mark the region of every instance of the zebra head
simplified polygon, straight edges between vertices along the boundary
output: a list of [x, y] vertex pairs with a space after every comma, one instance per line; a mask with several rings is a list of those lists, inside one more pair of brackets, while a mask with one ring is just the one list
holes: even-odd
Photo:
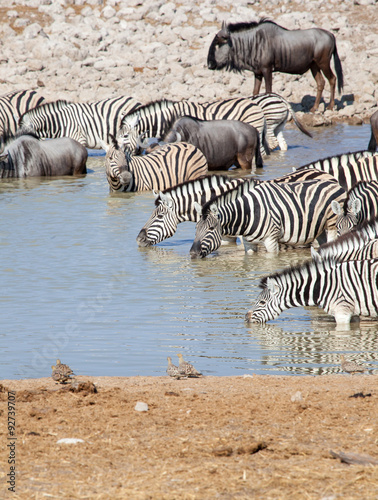
[[160, 192], [159, 194], [155, 193], [156, 201], [155, 200], [156, 206], [151, 216], [139, 233], [137, 237], [137, 244], [144, 247], [154, 245], [174, 235], [177, 229], [178, 222], [172, 197], [168, 194]]
[[109, 137], [112, 143], [108, 144], [101, 141], [101, 145], [106, 152], [105, 161], [105, 166], [106, 174], [109, 185], [111, 191], [127, 191], [131, 186], [133, 178], [132, 174], [129, 170], [129, 159], [123, 150], [119, 147], [115, 138], [110, 133]]
[[337, 216], [336, 224], [337, 232], [337, 236], [340, 236], [348, 232], [358, 225], [360, 221], [358, 215], [361, 210], [361, 201], [356, 198], [352, 199], [352, 198], [347, 201], [347, 205], [346, 210], [335, 200], [332, 201], [331, 206], [332, 210]]
[[196, 226], [196, 233], [194, 241], [190, 250], [190, 254], [192, 258], [200, 257], [203, 258], [212, 252], [218, 249], [221, 244], [222, 236], [222, 230], [220, 221], [218, 208], [216, 204], [210, 202], [205, 205], [203, 211], [201, 205], [194, 201], [194, 206], [200, 216], [200, 219]]
[[278, 317], [283, 310], [280, 304], [281, 303], [280, 296], [280, 287], [276, 280], [272, 278], [263, 278], [260, 286], [262, 286], [263, 290], [258, 297], [252, 309], [248, 311], [245, 318], [248, 323], [256, 323], [261, 324]]
[[125, 150], [132, 154], [137, 153], [138, 149], [138, 142], [141, 135], [141, 132], [138, 126], [140, 119], [140, 114], [137, 110], [136, 112], [126, 115], [122, 118], [120, 131], [118, 131], [117, 138], [120, 143], [122, 143]]

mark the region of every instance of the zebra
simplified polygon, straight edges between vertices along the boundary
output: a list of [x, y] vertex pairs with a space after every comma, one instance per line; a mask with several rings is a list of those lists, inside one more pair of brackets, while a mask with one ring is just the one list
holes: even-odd
[[356, 152], [346, 153], [321, 159], [294, 169], [296, 171], [301, 171], [305, 169], [316, 169], [324, 171], [334, 176], [343, 188], [348, 192], [359, 180], [378, 180], [378, 155], [374, 155], [372, 151], [358, 151]]
[[139, 153], [141, 141], [149, 137], [155, 137], [162, 138], [170, 129], [175, 120], [181, 116], [188, 116], [202, 120], [216, 120], [225, 119], [242, 121], [250, 124], [258, 130], [260, 138], [260, 148], [262, 156], [269, 154], [270, 150], [265, 138], [266, 126], [264, 114], [260, 107], [248, 98], [229, 98], [200, 104], [189, 101], [175, 101], [163, 99], [141, 106], [134, 112], [124, 116], [121, 121], [121, 125], [117, 137], [123, 144], [126, 150], [135, 155]]
[[378, 216], [378, 181], [359, 181], [347, 194], [347, 196], [342, 207], [339, 202], [333, 201], [331, 205], [333, 211], [337, 216], [336, 226], [337, 228], [337, 233], [339, 236], [349, 231], [354, 227], [360, 224], [365, 220]]
[[105, 166], [108, 183], [111, 192], [130, 192], [152, 190], [163, 190], [187, 180], [192, 180], [207, 173], [207, 164], [206, 159], [200, 150], [191, 144], [185, 143], [168, 144], [142, 157], [132, 156], [120, 148], [115, 138], [111, 136], [112, 144], [102, 146], [106, 149]]
[[250, 97], [252, 101], [260, 106], [264, 114], [266, 122], [266, 137], [270, 150], [273, 150], [278, 147], [285, 152], [288, 148], [286, 141], [283, 135], [283, 130], [288, 119], [292, 118], [295, 124], [301, 132], [312, 138], [312, 135], [302, 124], [298, 119], [290, 103], [281, 96], [275, 93], [268, 93], [266, 94], [260, 94]]
[[267, 182], [255, 184], [254, 180], [246, 180], [244, 183], [223, 195], [213, 198], [202, 207], [198, 204], [194, 204], [201, 216], [196, 228], [196, 235], [190, 253], [192, 257], [204, 257], [219, 248], [222, 234], [230, 236], [242, 235], [246, 253], [255, 250], [258, 243], [263, 243], [268, 253], [278, 253], [280, 244], [307, 247], [325, 230], [327, 234], [327, 240], [330, 241], [336, 236], [335, 223], [336, 216], [331, 211], [330, 204], [334, 199], [341, 200], [345, 197], [345, 191], [336, 181], [324, 180], [317, 180], [282, 183], [276, 182]]
[[244, 178], [234, 178], [224, 175], [218, 175], [214, 174], [205, 176], [179, 184], [168, 189], [163, 192], [155, 193], [155, 208], [149, 219], [140, 231], [137, 237], [137, 242], [139, 246], [152, 246], [174, 235], [177, 229], [178, 224], [185, 221], [190, 221], [197, 222], [199, 218], [197, 212], [194, 208], [195, 201], [202, 205], [216, 195], [223, 194], [226, 190], [231, 189], [244, 182]]
[[0, 149], [2, 150], [8, 137], [14, 136], [18, 127], [18, 119], [27, 111], [42, 104], [46, 99], [33, 90], [22, 90], [20, 91], [12, 91], [0, 97]]
[[353, 260], [338, 262], [330, 256], [322, 260], [312, 260], [262, 278], [259, 285], [262, 290], [251, 310], [247, 312], [245, 318], [248, 323], [264, 323], [278, 317], [281, 312], [292, 307], [315, 306], [323, 308], [326, 313], [334, 316], [337, 325], [349, 326], [352, 316], [356, 315], [364, 317], [376, 318], [378, 314], [378, 259], [362, 260]]
[[71, 137], [86, 147], [94, 149], [101, 149], [103, 143], [109, 143], [109, 136], [117, 133], [124, 113], [132, 113], [142, 103], [131, 97], [119, 96], [88, 103], [76, 103], [64, 100], [59, 100], [43, 104], [24, 113], [21, 117], [19, 123], [20, 130], [33, 131], [41, 138]]
[[[194, 202], [203, 205], [212, 198], [232, 189], [243, 183], [247, 178], [241, 177], [235, 178], [231, 178], [227, 176], [214, 174], [194, 181], [189, 181], [160, 193], [156, 193], [155, 200], [155, 208], [150, 217], [137, 236], [137, 241], [139, 246], [152, 246], [174, 235], [177, 229], [177, 225], [182, 222], [187, 221], [198, 222], [199, 218], [198, 212], [194, 207]], [[298, 171], [284, 175], [269, 181], [261, 181], [255, 180], [255, 186], [261, 182], [290, 182], [310, 180], [327, 180], [334, 181], [334, 179], [330, 174], [313, 169]], [[227, 238], [223, 236], [222, 243], [226, 242]]]
[[373, 218], [356, 227], [351, 231], [340, 236], [332, 242], [321, 245], [317, 251], [311, 246], [311, 255], [313, 259], [322, 259], [331, 257], [338, 261], [357, 260], [366, 260], [374, 258], [378, 258], [378, 218]]

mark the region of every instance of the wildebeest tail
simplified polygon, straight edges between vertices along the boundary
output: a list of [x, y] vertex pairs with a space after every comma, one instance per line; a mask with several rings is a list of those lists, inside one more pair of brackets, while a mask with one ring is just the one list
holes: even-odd
[[343, 76], [343, 72], [341, 63], [337, 50], [336, 41], [335, 44], [333, 53], [335, 69], [337, 77], [338, 86], [338, 90], [340, 94], [341, 94], [344, 85]]
[[[263, 166], [263, 162], [261, 154], [260, 145], [260, 138], [258, 133], [257, 135], [257, 145], [255, 151], [255, 162], [256, 168], [262, 168]], [[269, 152], [268, 154], [270, 154], [270, 149]]]

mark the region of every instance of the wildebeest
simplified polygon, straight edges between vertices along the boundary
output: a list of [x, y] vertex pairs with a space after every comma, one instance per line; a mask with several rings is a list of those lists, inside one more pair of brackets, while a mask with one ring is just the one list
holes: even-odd
[[375, 152], [377, 148], [378, 142], [378, 111], [375, 111], [371, 117], [370, 119], [371, 129], [371, 136], [368, 147], [368, 150], [371, 151]]
[[255, 75], [254, 96], [259, 93], [263, 77], [265, 82], [266, 93], [272, 92], [272, 72], [280, 72], [294, 74], [303, 74], [310, 69], [317, 84], [317, 93], [314, 105], [311, 111], [318, 109], [325, 83], [322, 72], [330, 84], [330, 101], [328, 109], [333, 109], [334, 105], [336, 78], [330, 67], [330, 61], [333, 55], [339, 93], [343, 87], [343, 72], [336, 46], [336, 41], [333, 34], [323, 29], [317, 28], [302, 30], [288, 30], [269, 20], [262, 18], [257, 22], [226, 24], [222, 23], [222, 28], [215, 36], [210, 46], [207, 60], [209, 69], [223, 69], [239, 71], [246, 70], [253, 71]]
[[86, 163], [88, 155], [87, 149], [76, 141], [69, 138], [62, 138], [43, 141], [38, 139], [35, 135], [31, 134], [16, 136], [12, 142], [7, 141], [6, 146], [3, 152], [0, 156], [0, 178], [19, 178], [37, 176], [58, 176], [86, 174]]
[[189, 143], [199, 148], [207, 159], [209, 170], [226, 170], [230, 167], [235, 164], [245, 170], [251, 169], [254, 167], [262, 167], [263, 163], [260, 151], [260, 143], [258, 131], [251, 125], [247, 123], [235, 120], [201, 120], [187, 116], [183, 116], [175, 120], [168, 133], [164, 136], [163, 140], [168, 143], [181, 141]]

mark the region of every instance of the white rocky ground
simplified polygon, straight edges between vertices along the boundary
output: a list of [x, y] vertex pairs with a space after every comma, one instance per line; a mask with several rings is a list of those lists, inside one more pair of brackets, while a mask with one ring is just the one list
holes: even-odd
[[[314, 118], [317, 124], [329, 123], [336, 120], [349, 120], [355, 123], [366, 122], [377, 107], [378, 93], [378, 31], [377, 27], [378, 5], [375, 0], [267, 0], [263, 2], [251, 0], [191, 0], [187, 2], [154, 0], [0, 0], [0, 60], [1, 66], [0, 95], [15, 89], [36, 88], [49, 100], [64, 98], [74, 101], [92, 101], [118, 95], [131, 95], [143, 103], [162, 98], [202, 100], [251, 95], [253, 87], [253, 73], [239, 74], [208, 70], [206, 62], [209, 45], [224, 20], [236, 22], [256, 20], [261, 17], [267, 17], [289, 29], [320, 27], [329, 30], [336, 35], [338, 51], [343, 65], [345, 86], [342, 96], [337, 96], [337, 111], [318, 114]], [[315, 82], [309, 72], [301, 77], [274, 73], [273, 90], [288, 99], [297, 111], [308, 111], [315, 97]], [[324, 97], [327, 104], [329, 97], [329, 87], [327, 81]]]

